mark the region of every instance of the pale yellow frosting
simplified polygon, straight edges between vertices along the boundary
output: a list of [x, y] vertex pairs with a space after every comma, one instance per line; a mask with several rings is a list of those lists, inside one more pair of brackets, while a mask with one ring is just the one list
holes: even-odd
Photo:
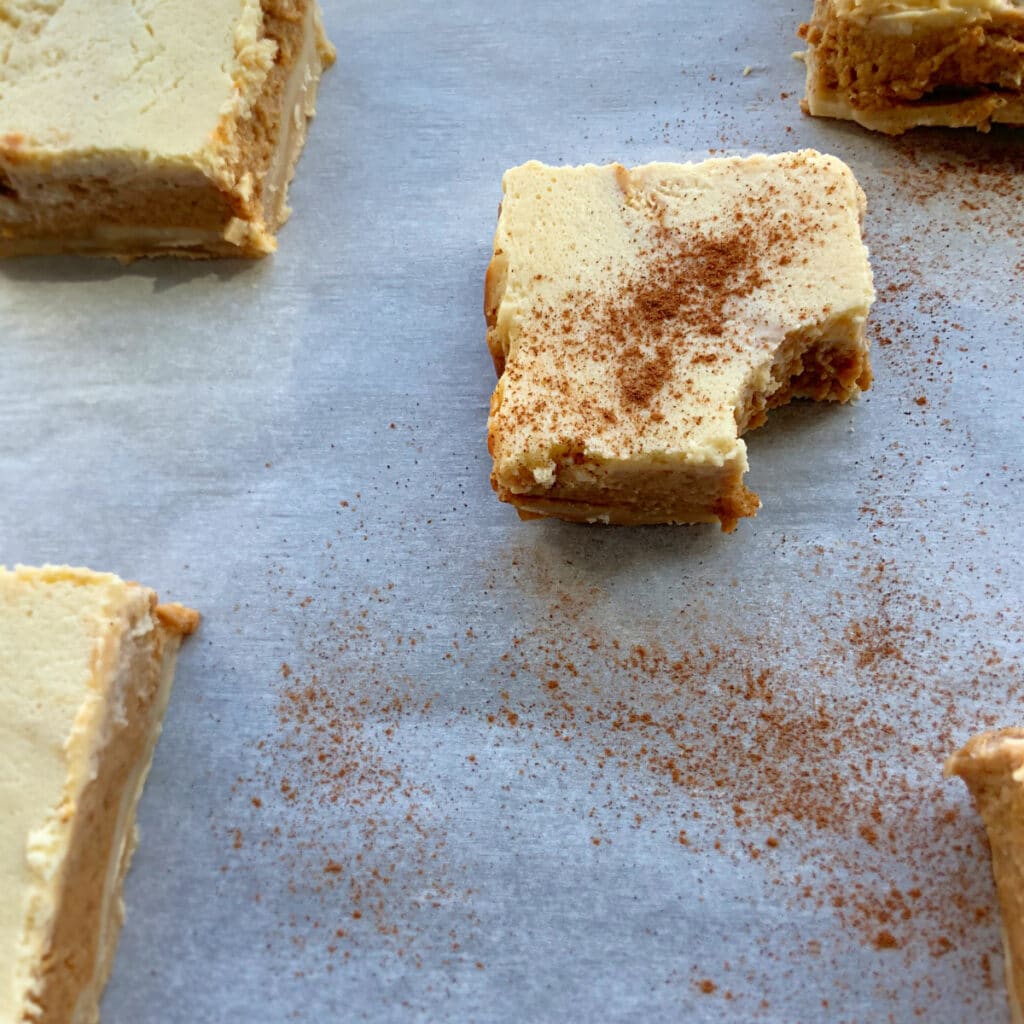
[[862, 20], [872, 20], [879, 24], [891, 23], [892, 27], [915, 29], [919, 27], [934, 28], [975, 20], [981, 17], [1002, 15], [1024, 11], [1024, 0], [833, 0], [836, 15]]
[[92, 153], [108, 158], [112, 149], [132, 154], [140, 161], [195, 162], [207, 149], [223, 115], [238, 115], [257, 94], [277, 49], [272, 41], [260, 36], [262, 13], [259, 0], [191, 0], [169, 3], [164, 0], [67, 0], [57, 5], [36, 0], [15, 0], [0, 24], [0, 135], [22, 135], [26, 147], [38, 154], [85, 157]]

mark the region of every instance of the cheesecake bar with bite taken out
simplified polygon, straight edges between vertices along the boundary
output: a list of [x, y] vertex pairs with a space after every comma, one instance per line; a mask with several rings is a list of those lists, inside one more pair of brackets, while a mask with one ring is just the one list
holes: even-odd
[[625, 524], [718, 522], [727, 531], [759, 508], [759, 499], [742, 482], [748, 465], [742, 433], [765, 422], [767, 411], [796, 397], [847, 402], [870, 385], [871, 373], [865, 323], [873, 297], [872, 277], [860, 227], [866, 200], [851, 171], [835, 157], [806, 152], [709, 160], [702, 163], [552, 167], [533, 162], [508, 171], [484, 294], [488, 343], [499, 378], [491, 403], [488, 435], [494, 489], [525, 518], [552, 516], [574, 521]]

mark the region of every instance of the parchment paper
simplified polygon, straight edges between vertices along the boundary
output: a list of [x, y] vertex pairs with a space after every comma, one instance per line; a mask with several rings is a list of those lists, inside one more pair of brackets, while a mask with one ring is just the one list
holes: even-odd
[[[70, 561], [140, 579], [204, 612], [202, 630], [188, 643], [140, 815], [142, 840], [126, 890], [128, 916], [103, 1015], [107, 1024], [194, 1024], [199, 1021], [883, 1021], [1005, 1020], [998, 926], [984, 838], [961, 785], [941, 782], [941, 759], [980, 727], [1021, 722], [1021, 319], [1024, 314], [1018, 135], [924, 131], [896, 141], [800, 114], [803, 67], [790, 56], [811, 3], [720, 0], [570, 4], [326, 2], [325, 21], [340, 58], [326, 77], [277, 255], [261, 264], [26, 260], [0, 266], [0, 553], [6, 562]], [[522, 161], [638, 163], [807, 147], [833, 152], [850, 163], [870, 198], [866, 230], [880, 294], [872, 325], [876, 386], [854, 407], [793, 406], [750, 437], [751, 483], [765, 507], [728, 537], [709, 527], [623, 530], [521, 522], [491, 494], [484, 428], [493, 378], [480, 306], [503, 170]]]

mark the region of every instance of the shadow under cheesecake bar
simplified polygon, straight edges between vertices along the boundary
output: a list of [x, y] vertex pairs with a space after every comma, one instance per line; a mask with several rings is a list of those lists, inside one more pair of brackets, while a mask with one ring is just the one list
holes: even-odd
[[334, 51], [324, 36], [316, 0], [156, 0], [143, 15], [130, 0], [67, 0], [62, 5], [28, 4], [12, 18], [0, 18], [0, 109], [0, 256], [75, 252], [129, 258], [160, 255], [257, 257], [275, 251], [277, 230], [288, 217], [287, 186], [301, 152], [322, 69], [334, 60]]
[[836, 158], [805, 152], [679, 165], [548, 167], [534, 161], [508, 172], [485, 291], [488, 344], [500, 379], [492, 397], [488, 431], [493, 487], [525, 517], [554, 516], [575, 521], [625, 524], [719, 522], [727, 531], [759, 508], [758, 497], [742, 484], [748, 461], [741, 433], [764, 422], [768, 410], [798, 397], [847, 402], [872, 380], [864, 325], [873, 294], [870, 268], [859, 230], [865, 200], [849, 169]]
[[1024, 5], [1018, 0], [816, 0], [811, 21], [800, 28], [800, 35], [808, 42], [805, 108], [812, 115], [853, 120], [870, 129], [896, 135], [916, 126], [974, 127], [987, 131], [992, 123], [1024, 124]]

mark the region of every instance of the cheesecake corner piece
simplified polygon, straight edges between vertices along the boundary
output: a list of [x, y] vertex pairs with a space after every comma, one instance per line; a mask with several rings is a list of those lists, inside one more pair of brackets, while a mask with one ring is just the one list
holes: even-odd
[[983, 820], [988, 837], [1001, 920], [1006, 981], [1012, 1020], [1016, 1024], [1024, 1024], [1024, 728], [1007, 728], [977, 735], [945, 762], [945, 776], [959, 776], [966, 785]]
[[663, 523], [719, 523], [726, 532], [757, 511], [760, 499], [742, 483], [748, 461], [742, 433], [765, 422], [768, 410], [797, 397], [847, 402], [870, 385], [871, 373], [865, 322], [875, 293], [860, 227], [865, 199], [850, 170], [837, 159], [808, 150], [796, 153], [710, 160], [702, 163], [552, 167], [532, 162], [507, 172], [484, 298], [488, 346], [499, 376], [491, 401], [488, 429], [493, 489], [525, 518], [552, 516], [572, 521], [632, 525]]
[[815, 0], [810, 22], [800, 26], [799, 35], [807, 42], [805, 112], [815, 116], [851, 120], [869, 129], [896, 136], [918, 126], [973, 127], [985, 132], [995, 123], [1024, 125], [1024, 0], [960, 0], [954, 4], [934, 0]]
[[0, 569], [0, 823], [0, 1020], [44, 1024], [95, 1024], [99, 1001], [111, 969], [123, 916], [122, 889], [136, 841], [135, 813], [159, 734], [181, 640], [198, 626], [199, 614], [178, 604], [159, 605], [154, 591], [114, 576], [66, 567]]
[[325, 37], [317, 0], [159, 0], [141, 7], [130, 0], [68, 0], [56, 5], [35, 1], [19, 5], [17, 16], [0, 17], [0, 228], [0, 257], [74, 252], [129, 260], [144, 256], [259, 257], [275, 251], [277, 232], [288, 216], [287, 191], [313, 114], [321, 71], [334, 60], [334, 50]]

